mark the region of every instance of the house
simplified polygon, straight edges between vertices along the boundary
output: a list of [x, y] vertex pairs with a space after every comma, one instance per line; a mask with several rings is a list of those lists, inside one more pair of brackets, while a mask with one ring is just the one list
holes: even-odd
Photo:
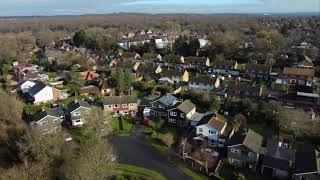
[[39, 104], [44, 103], [53, 102], [54, 100], [53, 88], [49, 86], [48, 86], [43, 83], [39, 81], [38, 81], [28, 90], [29, 100], [34, 104]]
[[186, 68], [190, 67], [188, 68], [199, 68], [208, 67], [210, 64], [210, 59], [205, 57], [185, 57], [184, 60], [184, 65], [185, 63], [184, 67]]
[[226, 142], [226, 138], [224, 135], [226, 131], [227, 123], [223, 121], [218, 119], [215, 115], [211, 114], [203, 117], [200, 121], [196, 126], [196, 136], [198, 136], [193, 139], [198, 140], [206, 141], [209, 146], [220, 147], [224, 147]]
[[179, 103], [178, 99], [174, 96], [173, 95], [168, 93], [168, 94], [150, 103], [151, 105], [151, 116], [156, 117], [168, 118], [168, 113], [167, 111], [178, 103]]
[[188, 82], [189, 80], [189, 72], [186, 70], [167, 69], [163, 69], [161, 73], [161, 76], [164, 78], [165, 77], [171, 80], [174, 84], [178, 84], [184, 82]]
[[28, 93], [30, 88], [34, 86], [36, 83], [32, 81], [24, 81], [26, 82], [22, 82], [20, 85], [20, 89], [22, 92], [23, 93]]
[[312, 86], [313, 80], [315, 76], [315, 70], [314, 68], [310, 68], [292, 67], [285, 67], [283, 71], [283, 77], [277, 80], [277, 83], [284, 84], [296, 84], [301, 85]]
[[229, 164], [240, 167], [247, 168], [253, 171], [255, 171], [258, 165], [258, 161], [262, 144], [263, 138], [263, 137], [250, 129], [248, 130], [239, 130], [235, 132], [231, 133], [231, 135], [228, 142], [227, 143], [227, 159]]
[[219, 87], [220, 85], [220, 80], [218, 78], [210, 76], [200, 75], [196, 75], [198, 76], [194, 76], [190, 77], [189, 81], [188, 82], [188, 87], [191, 89], [198, 89], [202, 90], [211, 91]]
[[209, 69], [209, 73], [227, 74], [235, 75], [239, 75], [239, 71], [237, 69], [237, 65], [238, 65], [237, 61], [227, 60], [218, 60], [213, 62], [213, 68], [211, 69]]
[[85, 101], [81, 101], [75, 100], [77, 101], [72, 102], [69, 104], [68, 105], [69, 119], [70, 117], [71, 125], [74, 127], [80, 127], [84, 125], [85, 123], [85, 118], [90, 114], [92, 109], [91, 109], [89, 104]]
[[119, 52], [118, 55], [122, 60], [133, 61], [142, 59], [141, 58], [141, 57], [138, 53], [126, 52]]
[[183, 67], [184, 62], [184, 58], [183, 56], [168, 54], [163, 57], [163, 58], [165, 62], [165, 65], [168, 66], [177, 68], [181, 67], [179, 68]]
[[85, 72], [80, 72], [80, 74], [81, 78], [87, 81], [99, 79], [98, 78], [101, 76], [98, 74], [94, 71], [83, 71]]
[[109, 95], [113, 93], [113, 87], [112, 89], [108, 82], [108, 79], [105, 79], [101, 81], [99, 87], [100, 91], [102, 95]]
[[302, 179], [309, 180], [315, 180], [320, 179], [320, 155], [318, 150], [316, 148], [316, 150], [309, 152], [296, 152], [295, 157], [295, 161], [293, 175], [292, 179], [295, 180], [304, 180]]
[[298, 58], [298, 62], [297, 67], [306, 68], [314, 68], [314, 64], [312, 60], [312, 59], [305, 55], [303, 55]]
[[55, 107], [57, 108], [44, 109], [41, 111], [36, 113], [31, 123], [31, 127], [38, 130], [43, 134], [47, 134], [59, 131], [61, 128], [61, 123], [64, 121], [65, 117], [63, 110], [59, 107]]
[[185, 127], [189, 124], [188, 120], [196, 111], [196, 105], [191, 102], [190, 100], [187, 100], [180, 103], [179, 103], [174, 107], [168, 110], [168, 123], [173, 126], [181, 127]]
[[104, 111], [114, 113], [115, 116], [118, 116], [119, 114], [124, 115], [135, 116], [138, 111], [137, 98], [134, 96], [106, 96], [103, 101]]
[[156, 67], [145, 65], [141, 65], [137, 68], [136, 75], [136, 79], [159, 79], [160, 75], [159, 73], [162, 72], [162, 68], [160, 66]]
[[152, 63], [156, 61], [157, 62], [162, 62], [162, 56], [160, 54], [144, 53], [142, 57], [143, 61], [148, 63]]
[[91, 85], [87, 86], [85, 86], [80, 88], [79, 93], [81, 95], [88, 97], [95, 97], [99, 95], [100, 95], [100, 91], [98, 87]]
[[254, 79], [263, 79], [267, 80], [270, 79], [272, 68], [272, 66], [259, 64], [246, 64], [244, 75], [246, 77]]
[[266, 147], [261, 148], [262, 162], [261, 169], [261, 173], [266, 177], [281, 179], [286, 179], [290, 177], [290, 171], [293, 166], [295, 159], [295, 151], [289, 148], [286, 144], [273, 139], [268, 139]]
[[151, 102], [152, 102], [159, 98], [158, 96], [145, 96], [143, 97], [140, 99], [139, 98], [138, 105], [138, 111], [139, 113], [143, 113], [144, 109], [146, 108], [150, 108], [150, 110], [149, 115], [151, 111]]
[[231, 97], [236, 99], [241, 98], [245, 98], [256, 99], [262, 97], [263, 93], [263, 89], [261, 85], [254, 85], [249, 82], [241, 81], [231, 81], [226, 85], [225, 92], [226, 92], [228, 97]]

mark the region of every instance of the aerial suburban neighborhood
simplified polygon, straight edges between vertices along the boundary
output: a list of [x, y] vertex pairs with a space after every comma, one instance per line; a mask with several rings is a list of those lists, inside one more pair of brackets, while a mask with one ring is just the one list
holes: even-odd
[[196, 179], [253, 180], [257, 179], [304, 180], [316, 180], [320, 178], [320, 15], [260, 15], [244, 16], [240, 15], [152, 14], [121, 14], [70, 16], [0, 18], [0, 65], [1, 69], [0, 94], [0, 179], [75, 179], [91, 180], [96, 179]]

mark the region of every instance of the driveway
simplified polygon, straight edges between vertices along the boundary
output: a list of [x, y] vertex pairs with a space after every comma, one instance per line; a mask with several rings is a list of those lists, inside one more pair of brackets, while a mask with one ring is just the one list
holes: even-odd
[[172, 163], [168, 160], [166, 156], [158, 151], [149, 144], [145, 142], [143, 136], [134, 135], [129, 137], [123, 137], [115, 136], [111, 138], [111, 143], [114, 144], [120, 163], [125, 163], [146, 168], [153, 170], [163, 175], [169, 180], [192, 180], [192, 178], [188, 176], [183, 173]]

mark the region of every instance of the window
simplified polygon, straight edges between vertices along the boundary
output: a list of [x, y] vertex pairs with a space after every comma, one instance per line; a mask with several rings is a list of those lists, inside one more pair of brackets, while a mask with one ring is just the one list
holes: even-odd
[[238, 159], [231, 159], [231, 163], [236, 165], [240, 165], [241, 163], [242, 162]]
[[209, 130], [209, 134], [215, 135], [217, 133], [215, 131], [211, 130]]
[[134, 106], [132, 105], [134, 104], [130, 104], [130, 107]]
[[175, 119], [171, 119], [170, 117], [169, 122], [172, 123], [176, 123], [176, 120]]
[[122, 107], [127, 107], [127, 104], [122, 104]]
[[203, 129], [201, 128], [199, 128], [199, 132], [202, 133], [203, 131]]
[[238, 149], [232, 148], [231, 151], [233, 153], [240, 154], [240, 150]]
[[180, 116], [181, 118], [185, 118], [185, 114], [183, 113], [181, 113]]
[[155, 107], [154, 103], [153, 105], [152, 103], [152, 107]]
[[256, 157], [255, 154], [256, 153], [249, 152], [248, 155], [250, 157]]
[[81, 122], [80, 118], [79, 120], [74, 121], [77, 123]]
[[73, 116], [77, 116], [82, 115], [78, 112], [75, 112], [74, 111]]
[[177, 113], [172, 111], [170, 111], [170, 115], [173, 116], [177, 116]]
[[115, 108], [119, 107], [118, 104], [115, 104], [114, 107], [117, 107]]
[[164, 109], [164, 106], [160, 105], [159, 106], [160, 109]]
[[110, 105], [107, 107], [111, 108], [114, 106]]

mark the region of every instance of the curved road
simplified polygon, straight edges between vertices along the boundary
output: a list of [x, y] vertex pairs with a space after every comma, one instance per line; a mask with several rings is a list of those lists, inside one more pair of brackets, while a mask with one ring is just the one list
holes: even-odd
[[192, 178], [186, 175], [182, 172], [172, 163], [168, 160], [166, 156], [154, 148], [144, 140], [143, 136], [136, 135], [136, 136], [123, 137], [115, 136], [111, 138], [111, 143], [114, 144], [117, 154], [118, 152], [119, 162], [121, 163], [125, 163], [146, 168], [156, 171], [164, 176], [169, 180], [192, 180]]

